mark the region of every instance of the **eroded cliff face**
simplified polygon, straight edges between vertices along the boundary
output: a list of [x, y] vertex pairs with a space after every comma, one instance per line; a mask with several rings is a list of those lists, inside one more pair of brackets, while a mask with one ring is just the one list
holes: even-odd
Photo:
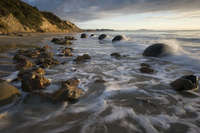
[[64, 29], [66, 28], [60, 29], [58, 26], [51, 23], [45, 18], [43, 16], [42, 20], [43, 19], [42, 23], [40, 27], [40, 30], [36, 29], [30, 29], [30, 28], [26, 26], [21, 24], [12, 14], [9, 15], [4, 17], [0, 17], [0, 32], [1, 34], [13, 32], [67, 32], [65, 33], [74, 32], [81, 32], [81, 29], [79, 28], [74, 24], [69, 21], [63, 21], [66, 23], [65, 28], [67, 24], [68, 26], [68, 28]]
[[46, 12], [40, 11], [35, 7], [32, 7], [32, 6], [25, 3], [20, 0], [0, 0], [0, 33], [20, 32], [68, 32], [81, 32], [81, 29], [79, 28], [74, 24], [69, 21], [64, 21], [54, 14], [50, 12]]

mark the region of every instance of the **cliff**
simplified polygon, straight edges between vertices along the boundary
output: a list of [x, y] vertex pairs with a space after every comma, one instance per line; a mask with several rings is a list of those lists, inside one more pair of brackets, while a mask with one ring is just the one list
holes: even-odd
[[74, 24], [68, 21], [61, 20], [59, 17], [54, 14], [50, 12], [39, 11], [37, 8], [30, 5], [20, 0], [0, 0], [0, 33], [17, 32], [79, 32], [82, 30], [79, 28]]

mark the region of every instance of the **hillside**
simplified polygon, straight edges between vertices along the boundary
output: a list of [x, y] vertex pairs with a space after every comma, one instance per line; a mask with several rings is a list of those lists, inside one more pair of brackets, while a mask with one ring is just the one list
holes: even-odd
[[72, 23], [71, 22], [62, 20], [58, 17], [52, 13], [48, 12], [40, 11], [35, 7], [33, 7], [30, 5], [20, 0], [0, 0], [0, 33], [15, 32], [77, 32], [81, 31], [77, 26]]

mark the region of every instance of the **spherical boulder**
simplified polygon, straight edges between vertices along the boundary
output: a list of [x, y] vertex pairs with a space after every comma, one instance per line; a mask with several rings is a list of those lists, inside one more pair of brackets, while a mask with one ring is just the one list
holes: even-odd
[[156, 43], [158, 44], [154, 44], [146, 48], [143, 53], [143, 56], [154, 57], [160, 57], [170, 55], [172, 52], [172, 48], [169, 46], [165, 44], [161, 43]]
[[174, 81], [170, 84], [175, 90], [180, 91], [196, 90], [199, 88], [199, 78], [197, 76], [191, 75], [186, 75], [188, 76], [184, 76]]
[[102, 34], [97, 38], [100, 40], [102, 40], [106, 38], [108, 36], [106, 34]]
[[118, 41], [125, 40], [125, 37], [121, 35], [119, 35], [115, 36], [112, 40], [112, 42], [117, 42]]
[[83, 33], [81, 34], [81, 38], [87, 38], [87, 34]]
[[13, 101], [14, 96], [16, 96], [20, 95], [20, 91], [15, 87], [6, 82], [7, 81], [0, 80], [0, 106], [3, 105], [8, 104]]

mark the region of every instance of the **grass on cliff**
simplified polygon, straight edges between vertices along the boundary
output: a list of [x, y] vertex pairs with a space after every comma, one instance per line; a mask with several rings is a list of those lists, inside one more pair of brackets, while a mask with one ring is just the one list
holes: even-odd
[[11, 12], [20, 22], [20, 23], [32, 29], [39, 29], [39, 28], [42, 23], [42, 16], [38, 9], [27, 4], [19, 0], [0, 0], [0, 16], [6, 16], [10, 14]]

